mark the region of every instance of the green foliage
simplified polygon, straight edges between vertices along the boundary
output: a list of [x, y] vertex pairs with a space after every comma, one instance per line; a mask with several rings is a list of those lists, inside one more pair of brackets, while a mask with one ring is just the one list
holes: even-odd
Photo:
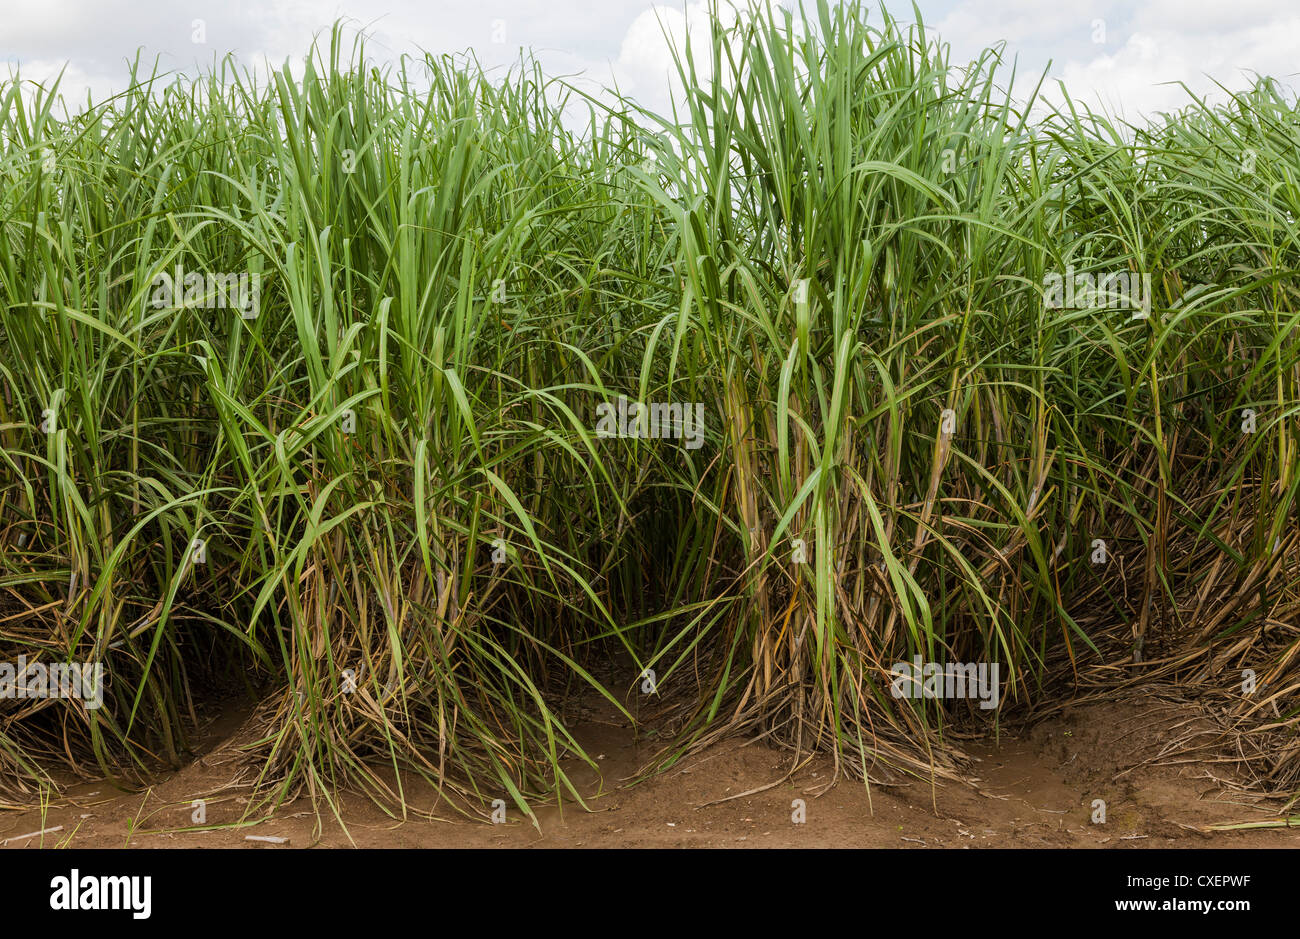
[[[344, 785], [402, 807], [384, 764], [473, 799], [578, 797], [560, 761], [582, 751], [557, 713], [564, 696], [589, 687], [623, 710], [647, 667], [679, 719], [665, 762], [724, 733], [759, 732], [796, 751], [831, 750], [846, 773], [956, 774], [963, 756], [942, 734], [945, 721], [980, 710], [893, 698], [889, 666], [902, 659], [999, 662], [1005, 703], [1030, 701], [1099, 653], [1107, 625], [1133, 623], [1125, 654], [1148, 660], [1165, 636], [1200, 629], [1208, 651], [1227, 634], [1251, 644], [1294, 594], [1297, 356], [1294, 314], [1300, 126], [1295, 103], [1268, 80], [1218, 106], [1200, 101], [1144, 127], [1118, 128], [1099, 115], [1011, 100], [996, 49], [960, 70], [925, 30], [820, 1], [811, 12], [758, 6], [681, 52], [682, 113], [668, 116], [582, 97], [525, 62], [495, 81], [471, 61], [429, 57], [380, 72], [338, 30], [300, 68], [260, 85], [228, 61], [194, 83], [167, 84], [139, 68], [128, 92], [74, 116], [55, 117], [55, 89], [0, 83], [0, 649], [54, 661], [103, 660], [112, 679], [102, 709], [57, 700], [4, 703], [0, 771], [10, 793], [33, 792], [50, 760], [132, 777], [187, 753], [198, 690], [238, 677], [259, 691], [265, 731], [252, 749], [264, 791], [275, 801], [302, 790], [328, 801]], [[596, 407], [621, 395], [645, 402], [701, 402], [704, 444], [597, 436]], [[1150, 274], [1151, 313], [1045, 305], [1044, 276], [1065, 271]], [[195, 295], [157, 299], [160, 273], [257, 274], [261, 294], [255, 318]], [[1109, 544], [1110, 564], [1090, 563], [1094, 539]], [[1241, 434], [1241, 409], [1258, 412], [1258, 432]]]

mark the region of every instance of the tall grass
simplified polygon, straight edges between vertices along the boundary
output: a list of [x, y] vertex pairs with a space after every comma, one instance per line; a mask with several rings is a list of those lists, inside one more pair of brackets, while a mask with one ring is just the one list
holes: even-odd
[[[582, 799], [563, 767], [586, 756], [560, 712], [584, 688], [635, 721], [647, 669], [670, 735], [659, 766], [730, 733], [753, 733], [801, 755], [831, 752], [840, 772], [872, 781], [958, 776], [965, 762], [946, 725], [996, 718], [966, 702], [909, 701], [891, 695], [891, 663], [908, 659], [999, 662], [1005, 708], [1049, 700], [1073, 682], [1136, 680], [1170, 670], [1190, 682], [1230, 690], [1241, 668], [1259, 669], [1265, 694], [1234, 700], [1249, 728], [1263, 700], [1278, 706], [1262, 732], [1293, 740], [1296, 569], [1297, 223], [1300, 124], [1294, 97], [1271, 82], [1131, 128], [1069, 103], [1046, 114], [1011, 96], [1000, 49], [958, 69], [926, 29], [823, 2], [797, 12], [757, 5], [680, 51], [681, 109], [671, 115], [585, 97], [546, 78], [530, 60], [495, 78], [471, 60], [429, 57], [379, 71], [338, 29], [298, 68], [259, 82], [229, 60], [193, 82], [167, 83], [138, 65], [128, 92], [72, 116], [56, 114], [57, 88], [0, 84], [0, 586], [0, 641], [9, 658], [105, 662], [111, 679], [102, 709], [53, 698], [2, 703], [0, 778], [10, 799], [36, 791], [54, 765], [131, 781], [187, 757], [203, 703], [245, 686], [259, 700], [249, 773], [271, 803], [304, 791], [328, 804], [346, 786], [404, 813], [411, 778], [477, 804], [506, 794], [524, 811], [539, 798]], [[707, 417], [703, 445], [598, 436], [596, 406], [622, 395], [644, 402], [701, 402]], [[1151, 315], [1044, 304], [1044, 276], [1068, 270], [1150, 274]], [[255, 319], [194, 296], [156, 303], [158, 276], [176, 269], [261, 276]], [[1294, 785], [1300, 762], [1289, 743], [1262, 754], [1278, 787]]]

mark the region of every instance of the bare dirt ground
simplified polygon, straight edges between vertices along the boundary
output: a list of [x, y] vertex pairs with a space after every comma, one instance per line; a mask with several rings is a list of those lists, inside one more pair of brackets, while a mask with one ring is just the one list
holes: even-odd
[[[602, 767], [599, 775], [578, 763], [572, 775], [583, 792], [598, 792], [585, 811], [575, 803], [537, 808], [540, 831], [511, 805], [504, 825], [474, 821], [435, 805], [433, 792], [407, 791], [412, 807], [439, 817], [392, 818], [359, 793], [343, 796], [339, 820], [322, 804], [320, 821], [306, 798], [281, 807], [271, 818], [236, 828], [195, 832], [193, 800], [206, 797], [206, 825], [238, 822], [247, 802], [224, 788], [237, 761], [229, 719], [208, 755], [141, 792], [123, 793], [103, 782], [72, 785], [53, 805], [0, 814], [0, 837], [6, 847], [246, 847], [268, 850], [305, 847], [426, 848], [453, 847], [791, 847], [998, 848], [1300, 847], [1300, 829], [1203, 832], [1204, 826], [1275, 818], [1279, 804], [1265, 803], [1234, 788], [1231, 764], [1207, 755], [1162, 764], [1162, 749], [1175, 733], [1195, 732], [1201, 719], [1193, 706], [1149, 698], [1067, 707], [1017, 735], [968, 745], [977, 762], [972, 784], [870, 786], [843, 779], [831, 786], [831, 761], [818, 757], [790, 775], [790, 755], [739, 740], [722, 743], [637, 786], [620, 788], [655, 752], [615, 720], [575, 726], [575, 734]], [[1093, 822], [1096, 799], [1106, 801], [1106, 822]], [[288, 839], [284, 844], [246, 840], [247, 835]], [[804, 820], [798, 823], [796, 799], [804, 801]], [[62, 829], [39, 837], [27, 834], [58, 826]]]

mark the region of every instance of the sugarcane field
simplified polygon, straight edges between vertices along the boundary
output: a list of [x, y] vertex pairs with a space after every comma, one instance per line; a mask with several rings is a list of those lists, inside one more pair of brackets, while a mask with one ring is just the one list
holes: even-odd
[[[338, 929], [355, 922], [343, 894], [470, 891], [494, 877], [551, 895], [625, 864], [703, 881], [725, 863], [708, 849], [850, 850], [882, 902], [924, 908], [934, 888], [908, 851], [963, 879], [974, 848], [1061, 919], [1165, 910], [1225, 924], [1286, 902], [1268, 849], [1300, 848], [1300, 105], [1295, 88], [1300, 12], [1281, 0], [1210, 3], [1000, 0], [871, 1], [417, 0], [7, 0], [0, 24], [0, 428], [0, 846], [11, 909], [68, 923], [177, 923], [187, 885], [242, 871]], [[238, 888], [209, 913], [270, 925]], [[731, 852], [734, 876], [750, 885], [770, 856]], [[585, 849], [550, 864], [500, 848]]]

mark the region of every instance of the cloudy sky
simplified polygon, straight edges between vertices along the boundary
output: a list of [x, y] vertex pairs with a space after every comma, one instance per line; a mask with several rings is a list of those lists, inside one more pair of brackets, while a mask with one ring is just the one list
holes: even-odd
[[[389, 59], [413, 51], [460, 52], [470, 49], [487, 65], [507, 65], [523, 46], [533, 49], [551, 75], [580, 75], [592, 83], [613, 83], [653, 107], [663, 107], [670, 93], [666, 77], [672, 64], [664, 28], [677, 35], [700, 21], [701, 3], [650, 4], [649, 0], [0, 0], [0, 57], [29, 80], [45, 81], [66, 66], [64, 86], [68, 98], [98, 97], [124, 86], [125, 61], [141, 51], [150, 62], [157, 56], [164, 70], [190, 70], [232, 50], [249, 65], [300, 57], [315, 34], [340, 17], [368, 34], [372, 56]], [[1244, 85], [1250, 72], [1274, 75], [1293, 87], [1300, 86], [1300, 5], [1293, 0], [1084, 0], [917, 0], [924, 20], [952, 47], [954, 64], [971, 58], [985, 46], [1006, 40], [1008, 57], [1018, 57], [1021, 71], [1037, 73], [1051, 64], [1049, 78], [1127, 118], [1179, 105], [1186, 98], [1175, 83], [1184, 82], [1199, 94], [1214, 91], [1216, 81], [1234, 89]], [[910, 2], [885, 3], [901, 19], [912, 19]], [[864, 4], [875, 13], [877, 1]]]

